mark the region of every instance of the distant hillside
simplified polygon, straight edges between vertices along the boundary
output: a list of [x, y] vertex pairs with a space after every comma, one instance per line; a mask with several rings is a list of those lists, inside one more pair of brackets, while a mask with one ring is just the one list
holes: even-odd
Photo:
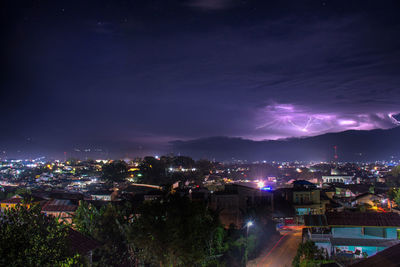
[[175, 141], [171, 143], [174, 153], [179, 153], [191, 156], [197, 158], [206, 158], [220, 160], [244, 159], [252, 161], [259, 160], [333, 160], [333, 146], [337, 146], [338, 150], [339, 160], [346, 161], [368, 161], [388, 159], [393, 155], [396, 159], [400, 159], [400, 127], [396, 127], [388, 130], [379, 130], [361, 131], [353, 130], [337, 133], [331, 133], [318, 136], [303, 138], [294, 138], [286, 140], [256, 141], [248, 140], [240, 138], [222, 137], [214, 137], [185, 141]]

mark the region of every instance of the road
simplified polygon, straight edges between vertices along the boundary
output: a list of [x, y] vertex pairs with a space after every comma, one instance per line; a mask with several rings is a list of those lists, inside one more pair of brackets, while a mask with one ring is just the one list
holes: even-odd
[[248, 263], [247, 267], [291, 267], [292, 261], [297, 251], [298, 246], [301, 241], [302, 233], [301, 228], [295, 228], [285, 232], [281, 238], [276, 242], [272, 248], [268, 249], [264, 252], [256, 259]]

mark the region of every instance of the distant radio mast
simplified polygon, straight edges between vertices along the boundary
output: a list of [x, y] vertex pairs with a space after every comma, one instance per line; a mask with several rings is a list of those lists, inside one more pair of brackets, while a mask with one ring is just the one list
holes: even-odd
[[337, 148], [336, 144], [333, 148], [334, 148], [334, 158], [336, 162], [338, 159]]

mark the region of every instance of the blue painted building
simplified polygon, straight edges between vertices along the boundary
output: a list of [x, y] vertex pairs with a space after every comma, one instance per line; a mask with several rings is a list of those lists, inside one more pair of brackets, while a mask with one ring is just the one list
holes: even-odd
[[329, 257], [349, 257], [356, 258], [369, 257], [386, 248], [397, 244], [400, 242], [398, 233], [400, 229], [400, 215], [395, 213], [327, 213], [324, 215], [304, 215], [306, 229], [303, 233], [303, 240], [313, 240], [318, 247], [323, 249]]

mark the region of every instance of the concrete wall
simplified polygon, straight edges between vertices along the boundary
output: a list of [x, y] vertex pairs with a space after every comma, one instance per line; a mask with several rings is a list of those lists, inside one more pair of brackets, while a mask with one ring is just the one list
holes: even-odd
[[332, 233], [333, 237], [346, 238], [363, 238], [362, 229], [362, 227], [333, 227], [332, 229]]
[[398, 239], [397, 236], [397, 228], [386, 228], [386, 235], [387, 237], [385, 238], [392, 239]]
[[362, 227], [332, 227], [332, 234], [335, 239], [335, 237], [342, 238], [353, 238], [376, 239], [397, 239], [397, 229], [395, 228], [365, 227], [363, 231]]

